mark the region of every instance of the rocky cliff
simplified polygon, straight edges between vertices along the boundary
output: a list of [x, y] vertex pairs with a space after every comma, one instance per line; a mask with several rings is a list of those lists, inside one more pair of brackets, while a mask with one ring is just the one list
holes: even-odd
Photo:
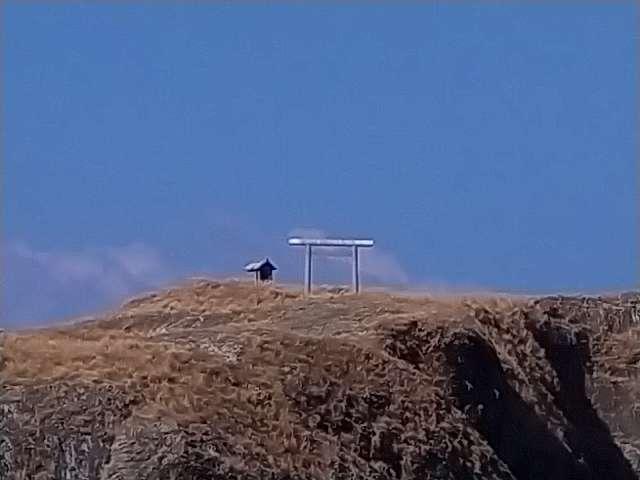
[[355, 296], [336, 291], [306, 299], [295, 292], [237, 282], [200, 281], [130, 301], [116, 312], [87, 322], [62, 327], [6, 334], [0, 349], [0, 478], [5, 479], [467, 479], [635, 479], [640, 471], [640, 430], [637, 371], [640, 365], [640, 295], [628, 294], [607, 298], [565, 298], [517, 299], [501, 297], [421, 298], [378, 293]]

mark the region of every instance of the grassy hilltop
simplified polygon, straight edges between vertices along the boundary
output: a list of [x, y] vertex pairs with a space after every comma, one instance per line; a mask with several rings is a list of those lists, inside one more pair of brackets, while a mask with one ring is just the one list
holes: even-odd
[[118, 311], [78, 324], [6, 334], [0, 349], [0, 479], [381, 479], [633, 479], [640, 473], [640, 430], [637, 371], [640, 366], [640, 293], [604, 298], [548, 297], [530, 300], [504, 297], [421, 297], [369, 292], [356, 296], [338, 290], [304, 298], [298, 291], [265, 286], [259, 294], [252, 283], [201, 280], [126, 302]]

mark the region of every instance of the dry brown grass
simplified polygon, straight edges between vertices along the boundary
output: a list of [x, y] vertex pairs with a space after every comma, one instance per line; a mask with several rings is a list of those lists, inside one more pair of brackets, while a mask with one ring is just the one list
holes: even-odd
[[143, 338], [132, 335], [124, 335], [120, 332], [105, 332], [100, 335], [88, 335], [76, 336], [64, 333], [47, 332], [8, 336], [5, 346], [5, 366], [3, 373], [7, 382], [50, 382], [68, 378], [75, 378], [117, 380], [134, 378], [142, 372], [154, 370], [166, 375], [167, 358], [178, 352], [168, 344], [147, 343]]
[[[294, 290], [271, 287], [256, 288], [251, 282], [217, 282], [201, 280], [126, 302], [119, 311], [98, 320], [75, 325], [11, 334], [4, 340], [2, 378], [5, 389], [33, 399], [22, 403], [25, 432], [44, 441], [50, 418], [41, 416], [33, 405], [51, 403], [67, 396], [70, 408], [104, 412], [117, 404], [123, 418], [112, 426], [105, 419], [104, 428], [120, 432], [111, 455], [134, 468], [143, 468], [129, 445], [130, 437], [155, 445], [158, 425], [172, 429], [181, 448], [186, 449], [183, 437], [200, 428], [204, 436], [193, 445], [215, 445], [217, 453], [199, 452], [207, 458], [227, 460], [243, 471], [311, 472], [309, 478], [326, 478], [326, 472], [348, 467], [360, 473], [353, 478], [392, 478], [389, 469], [418, 472], [424, 459], [434, 454], [434, 465], [450, 464], [451, 471], [472, 472], [484, 478], [513, 478], [484, 438], [473, 428], [472, 416], [460, 411], [451, 393], [452, 369], [444, 353], [454, 336], [477, 334], [495, 351], [507, 382], [560, 439], [570, 424], [554, 402], [559, 386], [554, 371], [526, 323], [522, 311], [528, 307], [528, 299], [483, 295], [422, 297], [376, 292], [356, 296], [342, 292], [325, 292], [306, 298]], [[625, 379], [637, 365], [636, 354], [620, 355], [615, 346], [631, 352], [640, 334], [632, 329], [609, 334], [596, 317], [579, 320], [590, 328], [597, 324], [597, 362], [608, 364], [607, 355], [626, 359]], [[54, 455], [44, 448], [41, 456]]]

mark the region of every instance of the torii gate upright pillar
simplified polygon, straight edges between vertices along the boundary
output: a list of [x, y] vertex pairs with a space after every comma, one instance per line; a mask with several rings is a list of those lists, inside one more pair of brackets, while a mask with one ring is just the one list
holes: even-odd
[[312, 247], [309, 243], [305, 247], [305, 259], [304, 282], [304, 288], [305, 294], [309, 295], [311, 290], [312, 272]]
[[354, 293], [358, 294], [360, 290], [359, 267], [359, 257], [358, 246], [354, 244], [353, 248], [352, 269], [352, 277], [353, 289]]

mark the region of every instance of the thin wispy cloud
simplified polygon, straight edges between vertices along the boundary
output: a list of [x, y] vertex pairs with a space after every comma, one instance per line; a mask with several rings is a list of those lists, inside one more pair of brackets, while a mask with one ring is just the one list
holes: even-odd
[[135, 292], [156, 287], [171, 278], [171, 271], [158, 251], [147, 245], [140, 243], [72, 251], [46, 251], [37, 249], [24, 242], [7, 243], [3, 251], [4, 280], [1, 323], [5, 325], [19, 325], [40, 324], [55, 319], [82, 314], [110, 306]]
[[409, 278], [407, 273], [393, 254], [374, 247], [373, 249], [362, 249], [362, 254], [361, 267], [364, 274], [373, 278], [383, 284], [396, 285], [408, 284]]

